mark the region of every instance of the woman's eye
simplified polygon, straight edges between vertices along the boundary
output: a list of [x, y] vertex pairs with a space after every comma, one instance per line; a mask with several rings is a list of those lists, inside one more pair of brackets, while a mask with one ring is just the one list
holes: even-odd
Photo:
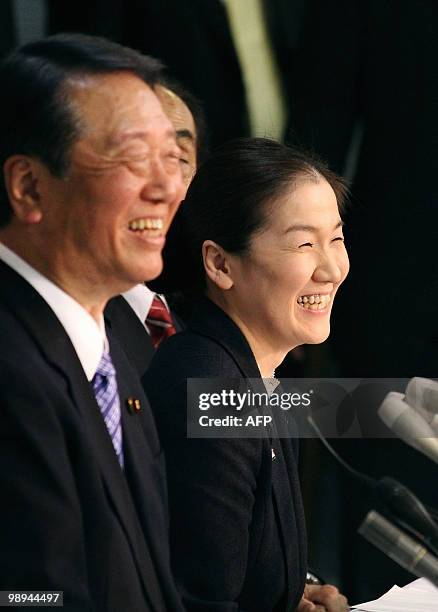
[[344, 237], [337, 237], [333, 239], [332, 242], [340, 241], [338, 242], [344, 242]]
[[188, 159], [180, 158], [179, 159], [180, 163], [184, 165], [189, 165], [189, 161]]
[[313, 247], [313, 243], [307, 242], [308, 243], [301, 244], [299, 247], [299, 248], [306, 247], [306, 246]]

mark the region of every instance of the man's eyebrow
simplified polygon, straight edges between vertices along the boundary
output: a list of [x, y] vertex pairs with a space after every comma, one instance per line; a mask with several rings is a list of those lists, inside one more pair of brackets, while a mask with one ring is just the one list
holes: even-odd
[[181, 130], [176, 130], [176, 137], [177, 139], [182, 138], [187, 138], [191, 140], [194, 140], [194, 136], [192, 132], [190, 130], [186, 129], [179, 129]]
[[[300, 231], [316, 233], [318, 230], [318, 228], [314, 226], [308, 225], [297, 224], [297, 225], [290, 226], [286, 231], [285, 233]], [[341, 220], [334, 226], [333, 231], [334, 231], [339, 228], [344, 226], [346, 224]]]
[[[120, 145], [127, 141], [131, 140], [140, 139], [147, 140], [150, 134], [150, 132], [146, 130], [141, 130], [137, 131], [134, 131], [115, 134], [111, 137], [111, 144], [116, 145]], [[176, 135], [175, 130], [171, 128], [167, 129], [164, 137], [175, 139]]]

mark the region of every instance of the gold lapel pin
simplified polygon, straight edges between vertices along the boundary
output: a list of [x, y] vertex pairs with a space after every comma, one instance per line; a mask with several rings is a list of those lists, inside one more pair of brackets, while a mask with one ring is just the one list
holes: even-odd
[[135, 414], [139, 412], [141, 408], [141, 404], [139, 399], [135, 398], [128, 398], [126, 402], [127, 404], [128, 410], [132, 413], [130, 414]]

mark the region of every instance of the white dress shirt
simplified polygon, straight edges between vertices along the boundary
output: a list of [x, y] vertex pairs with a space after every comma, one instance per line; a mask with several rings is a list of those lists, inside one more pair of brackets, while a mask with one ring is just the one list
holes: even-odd
[[142, 323], [144, 325], [155, 295], [155, 293], [143, 284], [138, 284], [131, 289], [121, 294], [131, 307]]
[[88, 380], [91, 381], [95, 373], [103, 352], [109, 348], [106, 336], [103, 315], [99, 325], [94, 319], [77, 301], [40, 273], [7, 247], [0, 243], [0, 259], [26, 280], [40, 295], [50, 307], [64, 328], [74, 347]]

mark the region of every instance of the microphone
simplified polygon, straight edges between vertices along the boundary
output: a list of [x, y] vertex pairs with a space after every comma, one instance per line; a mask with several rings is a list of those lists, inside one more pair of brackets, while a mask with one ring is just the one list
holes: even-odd
[[409, 445], [425, 455], [438, 464], [438, 440], [435, 432], [422, 416], [411, 407], [404, 399], [403, 394], [395, 392], [390, 392], [385, 398], [378, 410], [378, 414], [385, 424], [401, 439]]
[[405, 395], [405, 399], [406, 403], [422, 416], [429, 424], [436, 434], [438, 434], [438, 382], [429, 379], [418, 377], [414, 377], [409, 382], [406, 388]]
[[370, 489], [375, 492], [385, 509], [389, 512], [406, 528], [425, 543], [432, 550], [438, 554], [438, 526], [432, 518], [428, 510], [415, 495], [412, 491], [391, 477], [384, 477], [379, 480], [373, 478], [354, 469], [339, 456], [329, 443], [322, 433], [310, 414], [307, 420], [323, 444], [336, 460], [345, 469], [355, 478], [363, 483]]
[[434, 553], [438, 555], [438, 527], [421, 501], [405, 486], [394, 479], [387, 477], [383, 477], [376, 483], [375, 487], [378, 494], [384, 503], [384, 506], [402, 527], [406, 528], [418, 539], [422, 540]]
[[358, 530], [362, 536], [403, 567], [418, 577], [422, 577], [426, 578], [436, 586], [438, 586], [438, 559], [430, 553], [422, 546], [377, 512], [373, 510], [369, 512]]

